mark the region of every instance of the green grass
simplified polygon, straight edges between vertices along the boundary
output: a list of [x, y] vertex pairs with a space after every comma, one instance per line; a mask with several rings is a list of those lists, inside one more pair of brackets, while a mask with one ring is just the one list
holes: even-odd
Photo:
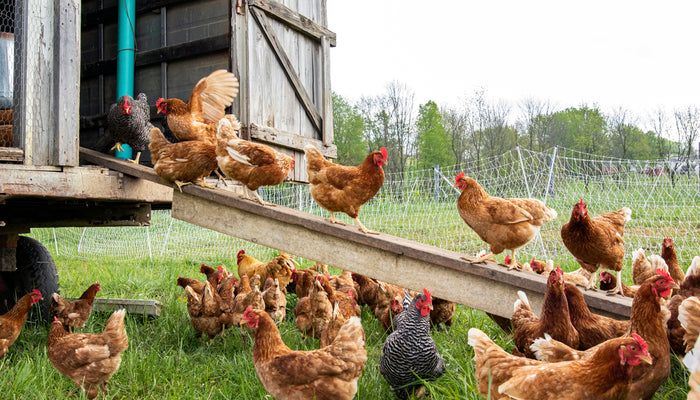
[[[63, 296], [78, 296], [92, 283], [99, 281], [103, 289], [98, 296], [105, 298], [133, 298], [158, 300], [165, 305], [159, 318], [150, 319], [139, 315], [128, 315], [126, 322], [130, 341], [129, 347], [123, 354], [122, 365], [110, 382], [108, 399], [262, 399], [267, 394], [257, 379], [252, 360], [252, 341], [244, 342], [237, 330], [231, 329], [223, 339], [216, 338], [212, 341], [196, 338], [187, 313], [183, 290], [174, 284], [178, 276], [201, 277], [198, 271], [202, 260], [184, 259], [149, 259], [85, 261], [77, 258], [58, 256], [55, 260], [59, 272]], [[27, 323], [20, 336], [0, 363], [0, 373], [3, 391], [2, 398], [27, 399], [85, 398], [72, 382], [54, 370], [46, 355], [48, 325]], [[432, 334], [447, 364], [447, 372], [439, 380], [428, 384], [433, 399], [478, 399], [473, 371], [473, 350], [467, 343], [467, 330], [472, 327], [480, 328], [508, 351], [512, 346], [511, 339], [480, 311], [458, 306], [454, 324], [449, 332], [440, 330]], [[373, 314], [365, 307], [361, 316], [366, 335], [367, 363], [359, 382], [358, 399], [375, 399], [392, 398], [388, 385], [379, 373], [378, 361], [385, 335]], [[294, 324], [292, 308], [296, 302], [296, 295], [289, 295], [287, 320], [279, 326], [283, 339], [291, 349], [308, 350], [318, 348], [318, 340], [304, 341]], [[658, 391], [654, 399], [684, 399], [687, 394], [688, 373], [674, 357], [671, 379]], [[104, 327], [108, 314], [93, 314], [83, 332], [100, 332]], [[234, 263], [228, 259], [206, 260], [215, 266], [222, 262], [230, 267]]]

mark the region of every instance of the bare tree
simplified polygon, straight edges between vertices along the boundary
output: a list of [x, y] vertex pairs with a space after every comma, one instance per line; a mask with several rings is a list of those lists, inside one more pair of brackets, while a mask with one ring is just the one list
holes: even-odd
[[472, 96], [465, 101], [465, 117], [467, 129], [467, 135], [472, 146], [472, 153], [476, 159], [476, 169], [480, 170], [481, 152], [483, 143], [484, 133], [489, 118], [484, 88], [476, 89]]
[[[386, 93], [382, 99], [383, 109], [388, 113], [389, 131], [389, 142], [386, 144], [390, 145], [396, 154], [390, 156], [389, 166], [392, 171], [400, 172], [403, 177], [405, 171], [408, 158], [413, 152], [415, 144], [414, 125], [414, 94], [407, 86], [396, 81], [391, 81], [386, 88]], [[392, 161], [394, 162], [396, 167], [392, 167]]]
[[666, 144], [668, 142], [664, 139], [668, 137], [669, 127], [669, 122], [667, 114], [661, 106], [655, 112], [650, 115], [649, 120], [651, 127], [655, 134], [655, 137], [658, 154], [663, 158], [669, 155], [670, 150]]
[[688, 174], [690, 171], [690, 160], [694, 150], [694, 144], [698, 138], [700, 130], [700, 109], [690, 106], [684, 110], [675, 110], [674, 113], [679, 142], [683, 145], [682, 153], [686, 159]]
[[545, 149], [545, 140], [547, 133], [547, 116], [552, 116], [553, 108], [549, 101], [543, 101], [530, 97], [523, 100], [519, 103], [519, 108], [521, 112], [521, 124], [524, 135], [528, 140], [528, 149], [535, 150], [535, 142], [537, 145], [537, 149], [541, 151]]
[[619, 156], [626, 159], [628, 154], [629, 141], [631, 138], [632, 124], [636, 123], [636, 118], [626, 109], [622, 107], [619, 107], [611, 113], [607, 118], [607, 125], [614, 139], [619, 145]]
[[468, 141], [466, 129], [466, 117], [462, 112], [455, 108], [447, 106], [443, 106], [441, 113], [443, 120], [443, 124], [451, 143], [451, 149], [455, 157], [456, 163], [460, 168], [464, 159]]
[[510, 113], [510, 106], [503, 101], [499, 101], [487, 104], [485, 109], [486, 115], [484, 140], [488, 156], [492, 156], [502, 154], [509, 150], [517, 144], [516, 131], [508, 126], [508, 117]]

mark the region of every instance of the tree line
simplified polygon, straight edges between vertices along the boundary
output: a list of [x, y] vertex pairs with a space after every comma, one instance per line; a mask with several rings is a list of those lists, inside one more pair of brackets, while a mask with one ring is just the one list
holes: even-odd
[[630, 159], [659, 159], [674, 155], [689, 159], [696, 157], [695, 143], [700, 136], [700, 110], [695, 105], [668, 113], [661, 108], [647, 117], [637, 116], [622, 107], [605, 114], [598, 106], [582, 105], [564, 108], [556, 107], [549, 102], [532, 98], [524, 99], [514, 105], [501, 100], [488, 99], [485, 89], [478, 89], [455, 105], [437, 105], [433, 100], [419, 105], [416, 113], [414, 105], [414, 93], [404, 84], [395, 81], [387, 84], [384, 93], [370, 97], [363, 97], [354, 102], [333, 92], [334, 137], [338, 150], [338, 163], [346, 165], [358, 165], [369, 152], [384, 146], [388, 149], [389, 161], [385, 171], [404, 173], [408, 168], [427, 169], [435, 165], [461, 165], [465, 160], [474, 159], [478, 164], [481, 159], [502, 154], [518, 146], [539, 152], [557, 145], [592, 154]]

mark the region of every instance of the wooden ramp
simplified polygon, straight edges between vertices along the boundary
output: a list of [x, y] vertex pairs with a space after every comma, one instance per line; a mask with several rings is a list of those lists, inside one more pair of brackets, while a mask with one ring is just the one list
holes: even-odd
[[[321, 217], [280, 206], [265, 207], [222, 189], [209, 189], [193, 185], [183, 186], [183, 193], [177, 190], [173, 191], [172, 216], [187, 222], [308, 259], [321, 262], [415, 290], [427, 287], [434, 296], [453, 301], [501, 317], [510, 318], [519, 289], [526, 293], [536, 314], [540, 312], [547, 278], [531, 273], [507, 270], [505, 266], [491, 262], [473, 264], [460, 258], [461, 254], [386, 234], [372, 235], [364, 234], [354, 225], [342, 226], [328, 223]], [[104, 154], [81, 148], [81, 159], [133, 176], [174, 187], [158, 177], [151, 168], [126, 162]], [[599, 291], [584, 291], [585, 300], [593, 312], [619, 319], [629, 319], [631, 299], [619, 296], [609, 296]]]

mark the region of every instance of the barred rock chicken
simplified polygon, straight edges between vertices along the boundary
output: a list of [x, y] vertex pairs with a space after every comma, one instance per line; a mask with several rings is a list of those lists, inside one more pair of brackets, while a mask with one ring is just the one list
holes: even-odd
[[13, 344], [18, 337], [23, 327], [29, 312], [32, 306], [42, 299], [42, 296], [38, 289], [33, 289], [31, 292], [21, 297], [11, 309], [6, 313], [0, 316], [0, 360], [4, 357], [8, 350], [9, 346]]
[[624, 226], [631, 218], [631, 209], [624, 207], [617, 211], [608, 212], [592, 218], [588, 215], [587, 205], [582, 200], [574, 205], [569, 222], [563, 225], [560, 232], [563, 242], [582, 268], [592, 273], [587, 288], [594, 289], [598, 268], [603, 267], [617, 272], [618, 285], [610, 294], [622, 293], [622, 279], [621, 272], [623, 267], [624, 249], [623, 244]]
[[150, 132], [150, 140], [149, 148], [154, 171], [165, 181], [176, 184], [178, 188], [182, 193], [182, 186], [192, 183], [203, 187], [214, 188], [206, 183], [204, 179], [217, 169], [215, 145], [200, 141], [186, 141], [175, 143], [170, 143], [158, 128], [152, 128]]
[[355, 221], [363, 233], [377, 234], [378, 232], [367, 230], [359, 219], [360, 207], [375, 196], [384, 183], [385, 174], [382, 166], [387, 163], [388, 155], [385, 148], [370, 153], [359, 166], [342, 166], [326, 160], [320, 152], [313, 145], [309, 144], [304, 147], [307, 164], [307, 171], [311, 188], [310, 192], [316, 203], [330, 213], [329, 222], [344, 225], [344, 223], [335, 219], [335, 212], [343, 212]]
[[67, 333], [60, 321], [56, 320], [52, 323], [48, 338], [48, 346], [47, 353], [50, 361], [59, 372], [74, 381], [86, 394], [90, 400], [97, 396], [99, 389], [106, 393], [108, 381], [120, 366], [121, 360], [121, 354], [128, 346], [128, 339], [124, 324], [125, 309], [121, 309], [113, 313], [108, 320], [105, 328], [102, 333], [97, 334], [81, 333]]
[[431, 294], [425, 288], [422, 293], [416, 295], [406, 310], [401, 312], [401, 322], [396, 325], [394, 331], [387, 338], [382, 347], [382, 353], [379, 360], [380, 372], [387, 381], [396, 395], [403, 400], [407, 399], [413, 393], [420, 394], [424, 389], [418, 379], [428, 380], [437, 379], [445, 372], [445, 365], [444, 361], [438, 352], [436, 344], [430, 335], [430, 312], [433, 308]]
[[507, 353], [496, 344], [485, 334], [477, 328], [471, 328], [468, 333], [468, 342], [474, 349], [475, 372], [479, 393], [486, 398], [501, 400], [512, 399], [535, 400], [556, 400], [560, 399], [575, 400], [595, 399], [600, 400], [623, 400], [628, 395], [633, 372], [641, 365], [652, 364], [645, 340], [638, 335], [608, 340], [599, 346], [589, 359], [556, 363], [548, 363], [516, 356]]
[[212, 145], [216, 145], [216, 133], [219, 121], [225, 116], [225, 109], [230, 106], [238, 92], [239, 84], [237, 78], [231, 73], [222, 69], [213, 72], [208, 76], [201, 79], [195, 86], [190, 95], [188, 103], [176, 98], [165, 99], [161, 98], [156, 101], [157, 112], [166, 115], [168, 127], [179, 141], [189, 141], [196, 140], [206, 142]]
[[508, 269], [514, 268], [516, 264], [515, 251], [530, 242], [538, 233], [543, 224], [557, 217], [556, 211], [537, 199], [525, 198], [502, 198], [490, 196], [474, 178], [466, 177], [462, 171], [455, 179], [455, 186], [462, 192], [457, 201], [457, 207], [459, 214], [466, 224], [484, 241], [490, 246], [490, 253], [483, 256], [472, 262], [482, 262], [506, 250], [512, 250], [512, 259]]
[[359, 317], [354, 317], [345, 322], [334, 339], [329, 345], [313, 351], [295, 351], [288, 348], [281, 339], [279, 330], [268, 314], [261, 310], [251, 308], [245, 311], [243, 322], [254, 330], [253, 362], [258, 378], [267, 392], [276, 399], [299, 400], [315, 399], [320, 400], [351, 400], [358, 390], [358, 381], [367, 359], [367, 353], [365, 349], [365, 335]]
[[107, 115], [107, 123], [109, 131], [109, 136], [112, 140], [116, 141], [116, 145], [109, 150], [112, 150], [116, 148], [123, 152], [122, 143], [129, 144], [137, 154], [135, 160], [127, 160], [138, 164], [141, 152], [145, 150], [149, 143], [149, 134], [153, 126], [150, 122], [150, 109], [147, 102], [147, 96], [143, 93], [139, 93], [135, 101], [130, 95], [121, 96], [117, 103], [111, 105], [110, 109]]
[[258, 188], [262, 186], [274, 186], [283, 182], [295, 164], [294, 157], [286, 155], [263, 144], [255, 143], [239, 138], [236, 132], [241, 127], [237, 122], [233, 125], [230, 120], [224, 118], [219, 121], [217, 135], [216, 158], [219, 167], [224, 174], [233, 180], [241, 182], [243, 186], [243, 194], [246, 199], [253, 200], [249, 195], [249, 190], [261, 205], [275, 205], [268, 202], [263, 201], [257, 192]]
[[101, 289], [99, 282], [96, 282], [86, 289], [83, 293], [80, 298], [72, 301], [68, 301], [62, 297], [57, 293], [53, 293], [52, 297], [52, 301], [49, 307], [49, 313], [57, 318], [63, 325], [65, 329], [71, 332], [76, 328], [82, 328], [91, 314], [93, 307], [94, 300], [96, 295]]
[[578, 348], [580, 339], [578, 332], [572, 324], [570, 318], [567, 298], [565, 294], [565, 283], [561, 269], [558, 267], [549, 274], [540, 317], [533, 313], [526, 295], [523, 291], [518, 291], [519, 298], [514, 305], [514, 312], [511, 319], [513, 326], [513, 341], [517, 349], [528, 358], [535, 358], [530, 346], [534, 340], [547, 334], [560, 341], [574, 348]]

